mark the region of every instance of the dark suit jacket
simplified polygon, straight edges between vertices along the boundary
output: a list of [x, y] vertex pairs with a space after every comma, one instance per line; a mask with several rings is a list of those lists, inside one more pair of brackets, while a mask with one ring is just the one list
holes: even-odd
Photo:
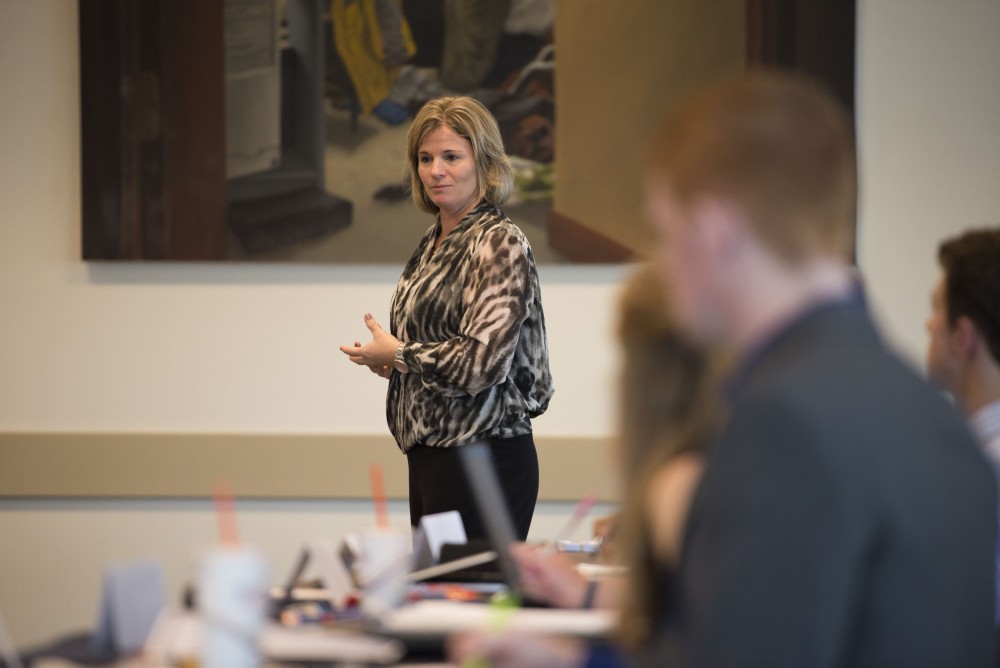
[[779, 334], [747, 364], [733, 394], [729, 422], [710, 452], [705, 474], [691, 505], [672, 614], [662, 630], [658, 662], [675, 666], [746, 666], [804, 668], [839, 666], [970, 668], [991, 665], [993, 653], [993, 560], [997, 504], [994, 478], [960, 417], [943, 398], [885, 348], [861, 305], [847, 302], [815, 309]]

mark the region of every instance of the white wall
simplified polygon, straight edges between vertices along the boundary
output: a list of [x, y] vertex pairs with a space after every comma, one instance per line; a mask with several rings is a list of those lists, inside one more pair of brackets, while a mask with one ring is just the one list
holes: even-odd
[[861, 222], [859, 230], [859, 259], [873, 303], [888, 334], [914, 362], [921, 362], [926, 342], [924, 326], [929, 307], [929, 294], [937, 275], [936, 251], [939, 241], [971, 226], [1000, 225], [1000, 3], [995, 0], [860, 0], [858, 23], [858, 121], [861, 176]]
[[[382, 386], [342, 361], [334, 347], [363, 333], [360, 316], [367, 309], [381, 317], [398, 268], [186, 265], [87, 265], [79, 260], [79, 153], [76, 4], [70, 0], [0, 0], [0, 430], [382, 433]], [[861, 264], [875, 305], [893, 337], [915, 358], [923, 346], [922, 323], [934, 274], [933, 249], [938, 239], [968, 225], [1000, 220], [1000, 39], [1000, 3], [990, 0], [863, 0], [859, 1], [859, 124], [863, 194], [859, 240]], [[190, 576], [194, 555], [214, 534], [211, 508], [199, 501], [64, 501], [42, 500], [0, 501], [0, 606], [19, 644], [31, 644], [93, 623], [101, 567], [109, 560], [149, 554], [163, 558], [171, 592]], [[610, 395], [615, 356], [610, 330], [621, 268], [544, 267], [542, 277], [558, 391], [551, 410], [535, 424], [538, 434], [601, 436], [611, 433]], [[275, 578], [283, 577], [302, 538], [318, 534], [337, 535], [368, 520], [366, 504], [342, 501], [293, 502], [259, 501], [239, 504], [242, 533], [267, 551]], [[569, 510], [563, 503], [540, 507], [533, 533], [550, 536]], [[393, 503], [393, 519], [405, 523], [405, 507]]]
[[[401, 267], [118, 263], [87, 264], [80, 260], [79, 100], [76, 2], [69, 0], [0, 0], [0, 431], [200, 432], [385, 434], [384, 382], [350, 364], [335, 347], [365, 334], [361, 315], [369, 310], [386, 323], [387, 303]], [[156, 554], [163, 560], [171, 593], [191, 577], [194, 553], [213, 539], [214, 523], [209, 503], [192, 501], [67, 500], [0, 500], [0, 607], [20, 645], [93, 624], [101, 569], [109, 560]], [[549, 411], [534, 423], [537, 435], [603, 437], [612, 431], [610, 394], [616, 350], [611, 331], [612, 311], [624, 267], [541, 267], [541, 274], [557, 392]], [[248, 539], [262, 545], [279, 580], [287, 572], [304, 537], [341, 534], [371, 521], [371, 509], [354, 501], [240, 501], [240, 522]], [[546, 503], [539, 506], [531, 536], [553, 536], [571, 509], [564, 503]], [[408, 522], [406, 504], [392, 503], [393, 519], [402, 526]]]
[[[8, 380], [0, 385], [0, 430], [369, 433], [385, 433], [384, 381], [350, 364], [335, 347], [367, 335], [361, 316], [369, 310], [387, 324], [387, 304], [401, 267], [184, 264], [85, 263], [80, 260], [79, 111], [76, 3], [65, 0], [4, 0], [0, 76], [3, 85], [0, 176], [3, 224], [0, 228], [0, 303], [5, 311], [0, 366]], [[543, 291], [552, 345], [552, 363], [558, 391], [549, 412], [536, 422], [536, 432], [545, 435], [606, 435], [610, 432], [609, 407], [602, 393], [590, 390], [607, 385], [612, 364], [609, 312], [621, 268], [550, 267], [542, 270]]]

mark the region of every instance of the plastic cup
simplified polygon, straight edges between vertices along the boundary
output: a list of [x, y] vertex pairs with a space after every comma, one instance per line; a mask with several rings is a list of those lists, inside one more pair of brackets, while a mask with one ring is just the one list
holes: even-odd
[[201, 667], [206, 668], [253, 668], [261, 665], [262, 660], [257, 641], [265, 622], [266, 612], [267, 574], [266, 560], [261, 553], [251, 548], [231, 548], [219, 547], [208, 551], [201, 558], [198, 576], [198, 608], [202, 620]]
[[412, 555], [412, 538], [410, 529], [387, 528], [371, 528], [358, 533], [361, 551], [357, 573], [361, 588], [361, 609], [366, 615], [377, 616], [402, 604], [406, 596], [407, 576], [410, 570]]

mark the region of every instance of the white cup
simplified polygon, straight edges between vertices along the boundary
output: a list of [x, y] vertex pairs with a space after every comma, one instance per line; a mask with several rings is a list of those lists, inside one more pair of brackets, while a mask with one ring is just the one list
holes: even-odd
[[412, 559], [412, 537], [410, 529], [388, 528], [371, 528], [358, 533], [361, 552], [360, 559], [356, 572], [361, 588], [361, 609], [366, 615], [376, 616], [401, 605], [406, 595], [407, 579]]
[[244, 547], [219, 547], [210, 550], [201, 557], [198, 578], [198, 607], [202, 622], [201, 664], [202, 668], [254, 668], [262, 664], [258, 644], [258, 638], [265, 622], [266, 611], [267, 569], [264, 556], [255, 549]]

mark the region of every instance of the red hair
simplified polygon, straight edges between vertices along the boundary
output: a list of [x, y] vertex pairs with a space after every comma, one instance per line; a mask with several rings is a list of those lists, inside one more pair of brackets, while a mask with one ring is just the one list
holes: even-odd
[[759, 238], [781, 258], [794, 263], [817, 255], [834, 255], [848, 259], [852, 245], [856, 210], [857, 177], [852, 126], [849, 116], [832, 94], [815, 81], [794, 74], [760, 71], [710, 85], [687, 97], [664, 120], [649, 152], [649, 166], [653, 174], [666, 178], [675, 196], [686, 205], [705, 195], [721, 196], [740, 207], [748, 216]]

